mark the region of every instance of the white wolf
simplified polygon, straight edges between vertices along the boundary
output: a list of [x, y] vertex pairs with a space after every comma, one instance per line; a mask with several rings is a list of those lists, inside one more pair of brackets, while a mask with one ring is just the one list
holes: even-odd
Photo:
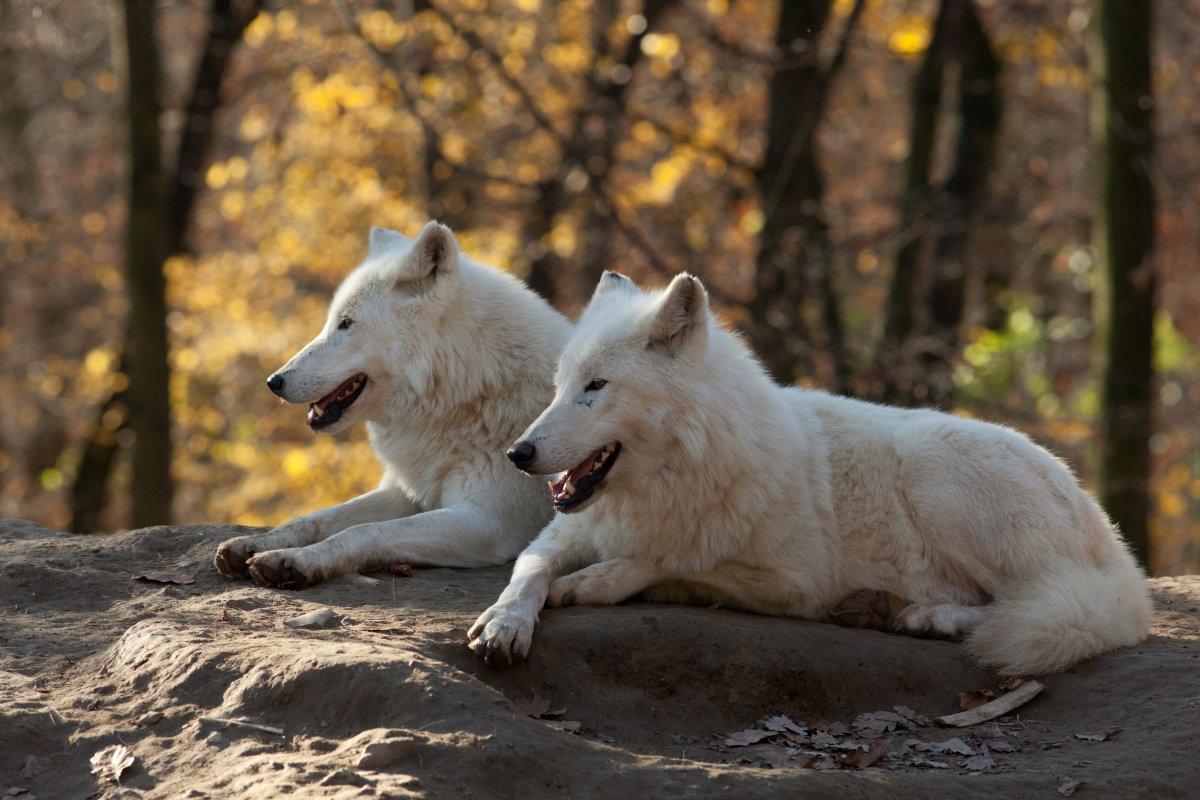
[[380, 227], [371, 231], [367, 258], [336, 290], [323, 331], [267, 381], [269, 388], [289, 403], [308, 403], [307, 423], [315, 431], [333, 433], [361, 420], [385, 472], [377, 489], [348, 502], [295, 519], [263, 535], [237, 537], [220, 545], [213, 563], [228, 578], [251, 576], [260, 584], [298, 589], [339, 574], [394, 562], [465, 567], [497, 565], [513, 559], [551, 517], [541, 481], [518, 473], [504, 459], [503, 450], [553, 396], [553, 369], [571, 324], [514, 277], [466, 258], [448, 227], [430, 222], [414, 240]]
[[558, 515], [518, 558], [508, 587], [468, 632], [474, 651], [499, 664], [527, 654], [541, 606], [617, 603], [643, 591], [649, 600], [716, 603], [761, 613], [825, 619], [839, 599], [863, 587], [889, 591], [909, 602], [895, 620], [898, 630], [965, 639], [977, 659], [1009, 675], [1058, 671], [1085, 657], [1140, 641], [1147, 634], [1153, 612], [1143, 575], [1105, 516], [1063, 463], [1019, 433], [996, 425], [926, 410], [904, 410], [774, 384], [740, 342], [713, 320], [702, 283], [682, 273], [664, 291], [644, 292], [622, 276], [607, 273], [580, 320], [558, 367], [555, 399], [510, 451], [510, 458], [529, 473], [561, 474], [551, 486]]

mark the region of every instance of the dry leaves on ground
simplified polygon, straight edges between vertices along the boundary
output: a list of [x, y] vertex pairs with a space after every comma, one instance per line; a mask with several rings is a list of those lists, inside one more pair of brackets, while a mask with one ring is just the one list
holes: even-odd
[[148, 582], [185, 585], [194, 583], [194, 576], [180, 572], [160, 571], [143, 571], [133, 575], [131, 579]]
[[521, 711], [530, 717], [553, 729], [571, 733], [579, 733], [582, 728], [582, 722], [554, 719], [549, 719], [563, 716], [566, 712], [566, 708], [551, 709], [551, 700], [535, 692], [529, 700], [522, 698], [514, 701], [514, 705]]
[[1061, 796], [1066, 797], [1070, 797], [1084, 786], [1084, 781], [1078, 780], [1069, 780], [1061, 784], [1057, 789], [1057, 793]]
[[1107, 741], [1115, 736], [1122, 731], [1122, 726], [1113, 726], [1100, 732], [1094, 733], [1073, 734], [1074, 738], [1086, 741]]
[[982, 745], [977, 753], [969, 758], [961, 762], [960, 766], [971, 771], [985, 771], [993, 769], [997, 766], [989, 751], [987, 745]]
[[136, 758], [126, 745], [117, 744], [104, 748], [93, 755], [90, 761], [93, 773], [103, 781], [119, 783], [122, 774], [134, 764]]

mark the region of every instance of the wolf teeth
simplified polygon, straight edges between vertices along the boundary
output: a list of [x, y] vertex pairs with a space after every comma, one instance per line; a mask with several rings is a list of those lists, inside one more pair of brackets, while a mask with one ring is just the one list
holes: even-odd
[[324, 410], [319, 406], [313, 406], [313, 414], [314, 418], [319, 418], [324, 415]]
[[568, 496], [573, 496], [576, 491], [574, 484], [568, 479], [564, 485], [564, 493]]

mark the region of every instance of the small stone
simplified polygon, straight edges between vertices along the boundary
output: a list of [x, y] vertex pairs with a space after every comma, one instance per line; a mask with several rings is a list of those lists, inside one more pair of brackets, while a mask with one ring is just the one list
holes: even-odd
[[286, 627], [302, 629], [326, 629], [336, 627], [341, 621], [341, 617], [330, 608], [322, 608], [283, 622]]
[[147, 727], [155, 724], [163, 718], [163, 714], [158, 711], [152, 711], [144, 714], [135, 719], [133, 724], [137, 727]]
[[346, 785], [360, 787], [369, 785], [373, 782], [365, 777], [347, 769], [341, 769], [327, 775], [321, 779], [320, 784], [325, 786], [336, 785]]
[[415, 758], [417, 754], [416, 741], [409, 737], [388, 739], [383, 741], [369, 743], [364, 747], [363, 752], [356, 765], [359, 769], [382, 769], [392, 765], [402, 760]]

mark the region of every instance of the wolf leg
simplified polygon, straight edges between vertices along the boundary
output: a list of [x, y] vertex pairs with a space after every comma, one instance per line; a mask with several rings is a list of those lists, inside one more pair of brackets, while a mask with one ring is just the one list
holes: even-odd
[[355, 525], [306, 547], [296, 547], [256, 553], [248, 562], [252, 578], [261, 585], [283, 588], [302, 588], [346, 573], [374, 569], [394, 563], [456, 567], [486, 567], [501, 564], [511, 558], [511, 544], [505, 536], [504, 520], [473, 505], [464, 503], [400, 518]]
[[892, 625], [893, 630], [921, 637], [957, 640], [966, 636], [987, 619], [988, 613], [985, 607], [960, 605], [944, 603], [940, 604], [912, 604], [900, 611]]
[[517, 559], [510, 581], [496, 602], [481, 615], [467, 633], [471, 648], [490, 664], [506, 665], [511, 663], [514, 657], [525, 657], [528, 653], [539, 611], [545, 602], [553, 581], [559, 576], [572, 571], [596, 556], [581, 528], [569, 518], [556, 517], [554, 521], [535, 539]]
[[392, 487], [377, 489], [344, 503], [297, 518], [266, 533], [232, 538], [219, 545], [213, 564], [221, 574], [232, 579], [249, 577], [248, 560], [257, 553], [308, 545], [357, 524], [409, 516], [418, 512], [419, 508], [401, 489]]
[[626, 558], [617, 558], [594, 564], [556, 579], [551, 585], [547, 601], [547, 607], [557, 607], [571, 605], [609, 605], [621, 602], [668, 577], [668, 573], [653, 563]]

